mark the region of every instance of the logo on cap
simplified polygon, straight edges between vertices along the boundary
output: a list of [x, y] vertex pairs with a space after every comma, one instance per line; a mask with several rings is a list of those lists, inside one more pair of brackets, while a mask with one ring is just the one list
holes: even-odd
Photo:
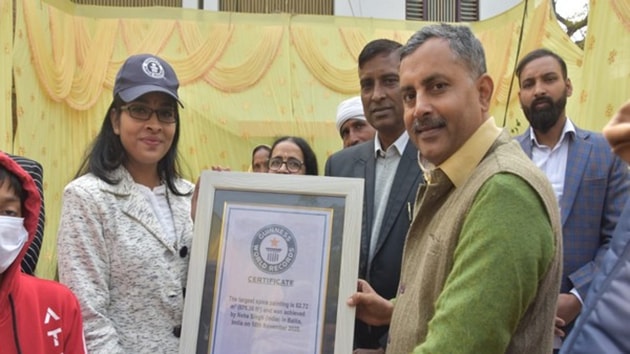
[[142, 68], [145, 74], [153, 78], [158, 79], [163, 78], [165, 73], [163, 67], [156, 58], [149, 57], [151, 58], [146, 58], [142, 64]]

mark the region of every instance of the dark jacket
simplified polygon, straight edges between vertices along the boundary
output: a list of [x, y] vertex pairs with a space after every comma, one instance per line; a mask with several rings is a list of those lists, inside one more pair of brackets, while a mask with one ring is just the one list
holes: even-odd
[[[413, 213], [411, 209], [413, 207], [418, 186], [423, 180], [417, 160], [417, 150], [411, 141], [408, 141], [398, 166], [391, 189], [372, 263], [368, 270], [368, 257], [371, 233], [374, 220], [375, 162], [374, 139], [342, 150], [332, 155], [326, 162], [325, 171], [326, 176], [364, 178], [365, 182], [360, 253], [359, 277], [368, 281], [378, 294], [387, 299], [395, 298], [400, 274], [402, 254], [405, 240], [410, 224]], [[355, 348], [376, 348], [384, 346], [388, 327], [371, 327], [358, 320], [355, 329]]]
[[573, 330], [563, 345], [560, 354], [601, 353], [611, 354], [620, 353], [630, 353], [630, 327], [628, 327], [630, 316], [630, 198], [625, 207], [614, 232], [610, 248], [605, 255], [600, 268], [592, 282], [582, 311]]

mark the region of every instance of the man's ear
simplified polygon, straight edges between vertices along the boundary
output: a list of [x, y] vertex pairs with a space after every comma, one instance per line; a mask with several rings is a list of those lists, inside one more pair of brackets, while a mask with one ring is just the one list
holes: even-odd
[[492, 97], [494, 85], [492, 78], [487, 74], [482, 74], [477, 80], [477, 89], [479, 93], [479, 98], [481, 107], [483, 112], [488, 112], [489, 110], [490, 104]]
[[112, 125], [113, 130], [116, 135], [120, 135], [120, 116], [118, 113], [116, 108], [111, 108], [109, 115], [110, 122]]
[[573, 88], [572, 85], [570, 78], [567, 78], [566, 81], [566, 85], [567, 97], [571, 97]]

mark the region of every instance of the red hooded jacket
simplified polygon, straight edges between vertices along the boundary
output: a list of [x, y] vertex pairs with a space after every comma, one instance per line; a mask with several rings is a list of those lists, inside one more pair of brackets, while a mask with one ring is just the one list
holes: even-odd
[[64, 354], [87, 353], [84, 340], [80, 306], [74, 294], [65, 286], [56, 282], [37, 278], [21, 272], [20, 265], [28, 248], [34, 237], [38, 221], [38, 213], [41, 201], [37, 188], [29, 174], [5, 154], [0, 152], [0, 165], [18, 177], [27, 196], [22, 205], [22, 213], [24, 224], [29, 236], [18, 257], [1, 276], [0, 283], [0, 354], [32, 354]]

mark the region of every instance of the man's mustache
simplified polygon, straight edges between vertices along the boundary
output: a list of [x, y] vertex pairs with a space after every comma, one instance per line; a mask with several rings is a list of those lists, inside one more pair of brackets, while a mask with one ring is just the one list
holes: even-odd
[[544, 97], [537, 98], [532, 102], [530, 106], [530, 110], [534, 111], [538, 110], [536, 108], [537, 105], [541, 103], [545, 103], [549, 104], [550, 107], [553, 107], [554, 103], [551, 97], [544, 96]]
[[432, 129], [446, 127], [446, 119], [439, 117], [424, 117], [426, 118], [418, 119], [414, 120], [413, 125], [413, 130], [416, 132], [420, 132]]

